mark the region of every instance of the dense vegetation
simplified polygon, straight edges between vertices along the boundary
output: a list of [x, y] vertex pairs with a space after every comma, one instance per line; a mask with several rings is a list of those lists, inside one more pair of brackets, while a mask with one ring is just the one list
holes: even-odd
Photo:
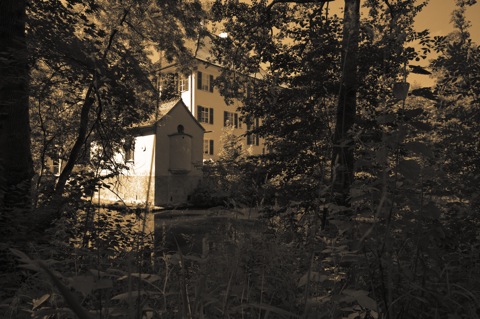
[[[480, 193], [479, 127], [480, 113], [480, 46], [471, 40], [465, 13], [475, 0], [458, 0], [451, 19], [456, 31], [432, 38], [427, 30], [414, 30], [412, 21], [427, 3], [413, 0], [364, 0], [365, 15], [360, 19], [359, 0], [344, 0], [348, 12], [343, 18], [328, 12], [328, 1], [250, 1], [218, 0], [205, 7], [198, 1], [29, 1], [6, 1], [0, 4], [0, 40], [7, 45], [0, 49], [0, 131], [0, 183], [1, 271], [0, 316], [7, 318], [380, 318], [480, 318]], [[92, 191], [105, 182], [99, 172], [107, 167], [114, 175], [123, 164], [112, 159], [129, 137], [127, 127], [146, 119], [158, 102], [156, 71], [161, 61], [152, 63], [151, 51], [165, 51], [165, 59], [178, 61], [179, 71], [193, 69], [191, 41], [198, 43], [214, 29], [227, 32], [228, 38], [214, 38], [213, 57], [226, 67], [215, 83], [227, 100], [238, 99], [243, 102], [242, 117], [253, 128], [248, 134], [264, 137], [270, 152], [261, 156], [250, 156], [229, 129], [224, 132], [224, 148], [218, 161], [205, 164], [205, 177], [191, 201], [199, 207], [223, 206], [231, 215], [255, 213], [261, 217], [252, 224], [235, 218], [213, 219], [205, 229], [187, 225], [177, 231], [185, 241], [170, 245], [148, 233], [153, 219], [146, 209], [111, 211], [92, 206]], [[409, 72], [435, 75], [436, 85], [430, 88], [405, 87]], [[57, 179], [46, 173], [47, 159], [59, 155], [66, 163]], [[96, 141], [104, 151], [94, 158], [87, 156], [88, 144]], [[432, 52], [434, 57], [425, 68], [418, 65]], [[207, 232], [207, 245], [197, 248]]]

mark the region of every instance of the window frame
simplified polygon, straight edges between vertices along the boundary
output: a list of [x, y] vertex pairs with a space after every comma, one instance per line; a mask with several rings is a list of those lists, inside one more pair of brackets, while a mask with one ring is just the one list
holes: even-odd
[[205, 73], [201, 71], [197, 71], [197, 89], [200, 90], [209, 92], [213, 93], [214, 91], [214, 79], [213, 75]]
[[[238, 113], [234, 112], [224, 111], [224, 127], [230, 127], [232, 126], [237, 129], [238, 128], [242, 128], [241, 121], [239, 121], [239, 118]], [[228, 123], [227, 125], [227, 121], [229, 121]]]
[[212, 139], [204, 139], [203, 148], [203, 154], [206, 155], [214, 155], [214, 140]]
[[214, 109], [210, 107], [206, 107], [199, 105], [197, 107], [197, 119], [200, 123], [213, 124], [214, 124]]
[[179, 74], [178, 77], [178, 89], [179, 93], [181, 93], [189, 91], [189, 76], [187, 75]]
[[[246, 139], [247, 139], [246, 144], [247, 142], [247, 145], [259, 146], [260, 145], [259, 141], [259, 137], [258, 134], [247, 134]], [[255, 129], [259, 127], [259, 119], [257, 118], [254, 119], [249, 121], [249, 123], [247, 123], [247, 132], [248, 132]]]

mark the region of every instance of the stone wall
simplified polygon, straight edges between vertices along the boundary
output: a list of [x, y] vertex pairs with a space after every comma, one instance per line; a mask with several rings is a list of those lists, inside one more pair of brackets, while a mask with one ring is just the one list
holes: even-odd
[[[107, 181], [111, 185], [110, 189], [103, 187], [100, 191], [100, 197], [102, 201], [112, 202], [123, 201], [130, 205], [146, 204], [149, 176], [124, 176], [120, 175]], [[149, 200], [150, 204], [153, 204], [154, 200], [154, 182], [152, 177]], [[98, 192], [95, 197], [97, 199]]]
[[164, 205], [168, 206], [185, 204], [190, 200], [190, 196], [198, 185], [202, 177], [197, 175], [170, 175], [168, 176], [157, 176], [155, 179], [155, 203], [160, 206]]

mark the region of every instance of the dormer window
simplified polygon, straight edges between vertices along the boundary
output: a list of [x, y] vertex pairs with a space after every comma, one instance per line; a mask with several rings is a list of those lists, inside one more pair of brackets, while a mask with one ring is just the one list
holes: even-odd
[[178, 91], [181, 93], [189, 90], [189, 80], [188, 76], [183, 75], [179, 75], [178, 80]]

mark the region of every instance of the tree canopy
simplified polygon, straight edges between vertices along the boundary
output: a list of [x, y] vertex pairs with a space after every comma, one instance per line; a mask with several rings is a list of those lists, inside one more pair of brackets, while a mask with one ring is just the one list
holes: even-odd
[[[428, 30], [414, 30], [414, 18], [429, 2], [417, 0], [345, 0], [343, 16], [331, 13], [328, 1], [306, 0], [215, 0], [205, 5], [201, 0], [144, 0], [88, 1], [80, 0], [18, 1], [0, 1], [0, 177], [1, 283], [9, 290], [0, 294], [2, 315], [42, 318], [48, 316], [89, 318], [94, 315], [101, 317], [232, 318], [478, 318], [480, 249], [478, 226], [480, 164], [479, 160], [480, 46], [471, 39], [466, 12], [476, 0], [457, 0], [451, 21], [455, 29], [451, 34], [431, 37]], [[222, 74], [214, 82], [227, 102], [240, 101], [241, 120], [248, 126], [248, 139], [265, 138], [267, 152], [254, 156], [241, 146], [233, 128], [225, 128], [220, 160], [204, 164], [204, 176], [191, 201], [202, 208], [216, 206], [202, 217], [182, 212], [182, 219], [165, 220], [152, 240], [145, 231], [151, 217], [149, 211], [127, 207], [117, 213], [92, 205], [92, 192], [124, 167], [114, 156], [131, 143], [131, 127], [151, 117], [160, 101], [158, 70], [165, 61], [177, 63], [179, 73], [195, 70], [194, 54], [204, 37], [212, 39], [212, 61], [222, 66]], [[409, 73], [432, 75], [436, 81], [434, 87], [418, 87], [407, 82]], [[47, 171], [52, 159], [63, 161], [56, 177]], [[99, 149], [93, 156], [88, 147], [93, 144]], [[201, 246], [201, 253], [185, 250]], [[18, 263], [25, 270], [17, 276]], [[432, 51], [436, 58], [425, 61]], [[227, 36], [214, 36], [218, 30]], [[257, 213], [261, 218], [250, 220]]]

